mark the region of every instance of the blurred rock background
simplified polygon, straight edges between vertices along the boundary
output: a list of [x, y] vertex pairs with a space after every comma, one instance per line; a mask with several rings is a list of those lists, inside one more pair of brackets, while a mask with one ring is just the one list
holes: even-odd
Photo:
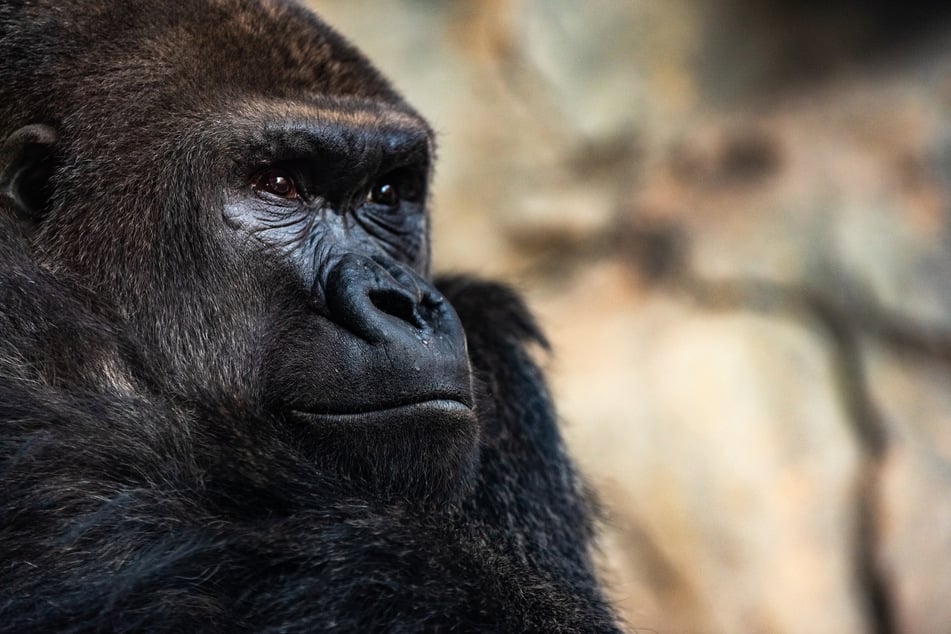
[[681, 633], [792, 632], [951, 632], [951, 3], [943, 1], [798, 0], [312, 0], [314, 7], [365, 51], [434, 125], [441, 143], [435, 190], [435, 263], [439, 271], [465, 270], [505, 279], [524, 290], [555, 345], [548, 369], [572, 450], [601, 493], [608, 517], [603, 546], [604, 576], [632, 631]]

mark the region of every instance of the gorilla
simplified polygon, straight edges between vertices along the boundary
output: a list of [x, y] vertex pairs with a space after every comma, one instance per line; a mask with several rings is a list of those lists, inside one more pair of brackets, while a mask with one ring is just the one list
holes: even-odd
[[515, 292], [503, 286], [462, 276], [434, 279], [430, 272], [428, 190], [434, 154], [433, 131], [356, 49], [304, 8], [286, 0], [0, 0], [0, 631], [212, 631], [235, 632], [364, 631], [615, 632], [620, 626], [594, 575], [591, 554], [597, 505], [565, 453], [545, 383], [529, 352], [545, 340]]

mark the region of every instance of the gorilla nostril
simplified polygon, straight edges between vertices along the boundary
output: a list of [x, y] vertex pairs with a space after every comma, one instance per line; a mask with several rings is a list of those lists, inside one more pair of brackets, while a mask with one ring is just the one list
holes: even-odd
[[417, 302], [407, 292], [395, 289], [384, 288], [369, 290], [368, 297], [370, 301], [379, 311], [398, 318], [421, 330], [425, 326], [425, 322], [419, 313]]

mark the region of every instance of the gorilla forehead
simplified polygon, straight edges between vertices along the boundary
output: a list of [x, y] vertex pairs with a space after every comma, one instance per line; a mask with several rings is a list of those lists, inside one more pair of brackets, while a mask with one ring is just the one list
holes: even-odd
[[[324, 157], [329, 159], [337, 155], [342, 168], [346, 168], [347, 156], [360, 159], [362, 164], [349, 167], [365, 170], [373, 167], [365, 163], [369, 155], [382, 153], [416, 158], [418, 163], [429, 164], [434, 150], [434, 136], [429, 125], [414, 112], [397, 104], [382, 104], [378, 101], [359, 98], [320, 95], [315, 97], [296, 100], [255, 99], [243, 101], [230, 119], [216, 118], [207, 129], [208, 136], [224, 141], [233, 158], [263, 162], [280, 159]], [[243, 155], [249, 151], [257, 156], [247, 159]]]
[[[11, 2], [0, 7], [0, 109], [8, 112], [0, 126], [15, 128], [25, 116], [67, 121], [72, 113], [88, 123], [93, 116], [115, 121], [147, 122], [151, 111], [157, 118], [180, 112], [220, 109], [222, 103], [234, 103], [237, 95], [307, 100], [325, 94], [386, 102], [409, 110], [387, 82], [356, 49], [315, 16], [292, 1], [182, 0], [173, 3], [133, 0], [111, 3], [90, 3], [83, 0], [39, 0], [35, 2]], [[28, 66], [21, 63], [25, 53], [32, 59]], [[243, 67], [247, 71], [236, 76], [233, 69]], [[30, 109], [28, 113], [14, 111], [17, 106]], [[18, 29], [4, 28], [4, 24], [18, 24]]]

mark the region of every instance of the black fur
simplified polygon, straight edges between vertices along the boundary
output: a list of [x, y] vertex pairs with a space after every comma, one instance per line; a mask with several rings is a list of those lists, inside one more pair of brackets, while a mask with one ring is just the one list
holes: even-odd
[[[593, 532], [588, 494], [565, 453], [546, 386], [525, 347], [546, 343], [518, 297], [505, 287], [461, 277], [436, 282], [465, 327], [473, 373], [476, 426], [432, 441], [403, 419], [388, 429], [354, 429], [347, 438], [341, 466], [319, 458], [319, 446], [281, 411], [266, 382], [272, 350], [283, 347], [306, 312], [296, 304], [295, 268], [270, 252], [254, 252], [240, 260], [214, 223], [227, 197], [214, 187], [223, 172], [206, 140], [239, 136], [263, 108], [269, 118], [301, 94], [345, 113], [349, 103], [375, 121], [413, 113], [358, 53], [324, 25], [292, 3], [231, 0], [146, 1], [0, 0], [0, 141], [35, 123], [57, 130], [57, 141], [41, 159], [30, 201], [0, 198], [0, 631], [355, 631], [612, 632], [618, 627], [594, 577], [590, 555]], [[351, 461], [375, 465], [372, 479], [351, 468]], [[3, 165], [21, 147], [8, 143]], [[436, 467], [448, 451], [459, 457]], [[293, 356], [306, 342], [280, 351]]]

